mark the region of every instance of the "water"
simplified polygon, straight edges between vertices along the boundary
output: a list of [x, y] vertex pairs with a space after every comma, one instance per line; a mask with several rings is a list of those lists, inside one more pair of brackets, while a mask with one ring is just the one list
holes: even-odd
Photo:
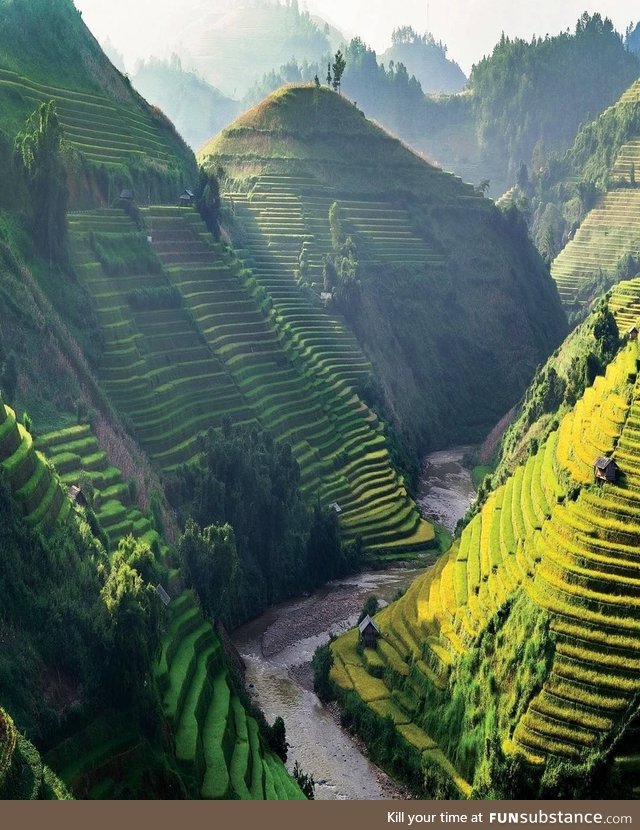
[[456, 524], [466, 513], [476, 496], [470, 473], [462, 464], [462, 458], [473, 448], [469, 447], [458, 447], [430, 454], [424, 459], [417, 502], [423, 516], [442, 525], [451, 532], [455, 531]]
[[[334, 713], [323, 706], [312, 691], [311, 659], [317, 646], [327, 642], [330, 634], [338, 634], [355, 625], [364, 600], [373, 593], [384, 602], [390, 602], [398, 590], [404, 590], [424, 569], [396, 567], [388, 570], [363, 573], [328, 584], [312, 595], [274, 607], [262, 616], [235, 632], [233, 639], [246, 664], [246, 682], [253, 697], [271, 723], [279, 715], [284, 718], [290, 745], [288, 763], [290, 770], [298, 760], [303, 770], [315, 778], [317, 799], [387, 799], [407, 796], [393, 782], [363, 755], [359, 744], [340, 728]], [[470, 477], [460, 463], [468, 448], [458, 448], [429, 455], [425, 460], [418, 503], [424, 515], [452, 530], [466, 511], [474, 495]]]

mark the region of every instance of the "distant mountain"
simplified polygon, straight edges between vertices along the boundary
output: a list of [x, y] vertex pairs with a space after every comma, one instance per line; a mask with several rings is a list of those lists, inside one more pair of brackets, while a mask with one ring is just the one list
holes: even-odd
[[458, 64], [447, 57], [447, 47], [441, 42], [436, 42], [430, 32], [420, 36], [410, 25], [393, 30], [392, 39], [392, 46], [379, 56], [379, 60], [388, 67], [391, 61], [404, 64], [409, 74], [416, 77], [425, 93], [454, 93], [462, 91], [466, 85], [467, 79]]
[[158, 107], [170, 117], [178, 131], [189, 145], [196, 150], [208, 140], [212, 134], [217, 133], [230, 123], [240, 111], [240, 104], [224, 95], [205, 81], [195, 73], [184, 70], [178, 56], [174, 55], [169, 61], [154, 59], [141, 63], [132, 78], [133, 85], [149, 102]]
[[640, 21], [635, 27], [628, 30], [626, 37], [626, 44], [628, 49], [636, 55], [640, 55]]
[[294, 57], [301, 61], [313, 61], [330, 52], [335, 45], [336, 33], [328, 24], [324, 24], [299, 9], [298, 0], [288, 0], [286, 5], [259, 0], [248, 2], [244, 0], [225, 13], [204, 13], [195, 16], [183, 30], [179, 31], [177, 39], [183, 44], [181, 52], [184, 65], [195, 69], [211, 84], [233, 98], [241, 98], [263, 74], [278, 67]]

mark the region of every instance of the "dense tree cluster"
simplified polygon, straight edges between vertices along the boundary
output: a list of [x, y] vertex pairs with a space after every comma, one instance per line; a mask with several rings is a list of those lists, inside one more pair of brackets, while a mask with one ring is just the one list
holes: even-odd
[[66, 262], [66, 241], [67, 237], [66, 214], [68, 199], [67, 175], [63, 159], [63, 131], [58, 119], [54, 100], [40, 105], [28, 119], [24, 129], [16, 138], [16, 149], [19, 162], [23, 167], [28, 187], [33, 237], [39, 247], [41, 254], [57, 264]]
[[289, 445], [275, 442], [267, 432], [257, 427], [233, 427], [228, 422], [221, 431], [210, 430], [202, 439], [202, 453], [198, 465], [183, 466], [167, 481], [167, 493], [185, 529], [179, 547], [182, 562], [207, 611], [232, 626], [257, 614], [269, 605], [314, 587], [353, 568], [359, 557], [357, 546], [341, 544], [335, 512], [323, 508], [317, 503], [311, 508], [300, 492], [300, 470]]
[[585, 13], [580, 19], [573, 34], [566, 32], [553, 37], [535, 38], [530, 42], [503, 36], [491, 55], [474, 66], [469, 84], [473, 92], [476, 128], [481, 147], [488, 157], [509, 159], [509, 177], [514, 181], [521, 161], [532, 163], [536, 170], [542, 165], [549, 151], [567, 148], [572, 141], [581, 123], [594, 118], [617, 98], [638, 76], [640, 64], [636, 56], [626, 50], [621, 36], [614, 30], [612, 22], [598, 14]]

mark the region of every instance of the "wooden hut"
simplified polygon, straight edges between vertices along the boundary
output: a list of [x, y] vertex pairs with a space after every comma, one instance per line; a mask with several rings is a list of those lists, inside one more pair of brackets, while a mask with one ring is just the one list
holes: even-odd
[[195, 193], [187, 188], [180, 196], [179, 199], [180, 206], [184, 207], [193, 206], [195, 199]]
[[638, 335], [639, 331], [638, 327], [635, 325], [628, 329], [627, 334], [629, 340], [631, 341], [635, 341], [638, 339]]
[[72, 485], [69, 489], [69, 496], [71, 501], [80, 506], [84, 507], [88, 507], [88, 501], [80, 487], [76, 485]]
[[375, 648], [380, 634], [379, 628], [370, 616], [366, 615], [364, 619], [358, 624], [360, 641], [364, 648]]
[[134, 201], [134, 194], [133, 190], [129, 189], [123, 189], [120, 194], [120, 198], [122, 201], [126, 201], [130, 202]]
[[599, 456], [594, 463], [594, 478], [596, 482], [603, 483], [616, 483], [618, 472], [618, 467], [616, 463], [612, 458], [605, 456]]

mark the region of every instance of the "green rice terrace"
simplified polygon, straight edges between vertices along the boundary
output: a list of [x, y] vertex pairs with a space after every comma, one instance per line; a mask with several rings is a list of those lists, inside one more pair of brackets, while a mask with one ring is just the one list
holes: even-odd
[[14, 495], [21, 507], [27, 523], [33, 528], [45, 533], [51, 530], [57, 522], [63, 522], [69, 514], [71, 506], [70, 502], [66, 497], [58, 475], [47, 461], [42, 453], [36, 450], [31, 434], [18, 422], [14, 411], [0, 402], [0, 468], [5, 476]]
[[[256, 720], [248, 715], [234, 689], [219, 635], [204, 617], [191, 592], [182, 590], [178, 570], [167, 571], [172, 599], [155, 675], [165, 717], [174, 737], [175, 756], [182, 774], [195, 797], [210, 798], [300, 799], [304, 796], [277, 756], [263, 749]], [[129, 535], [152, 546], [166, 561], [170, 551], [145, 516], [131, 504], [131, 494], [118, 469], [111, 466], [88, 425], [78, 425], [41, 436], [36, 443], [56, 468], [64, 484], [71, 485], [86, 476], [91, 483], [90, 503], [112, 551]], [[142, 773], [144, 762], [142, 739], [132, 728], [125, 711], [99, 717], [48, 753], [47, 762], [74, 793], [84, 797], [101, 798], [114, 797], [114, 780], [124, 776], [133, 779]], [[13, 423], [13, 414], [7, 409], [7, 423]], [[66, 498], [67, 511], [72, 502]]]
[[[552, 762], [576, 769], [597, 754], [614, 757], [618, 770], [636, 787], [638, 764], [633, 741], [625, 736], [635, 725], [637, 695], [640, 688], [640, 632], [637, 610], [640, 587], [640, 431], [637, 342], [628, 342], [535, 454], [490, 496], [444, 557], [397, 601], [375, 616], [381, 635], [375, 649], [358, 647], [357, 629], [332, 644], [334, 660], [331, 676], [343, 696], [351, 691], [379, 718], [391, 717], [403, 744], [448, 784], [448, 793], [482, 794], [487, 766], [498, 758], [517, 758], [529, 776], [542, 776]], [[610, 304], [621, 329], [637, 317], [640, 306], [640, 278], [616, 290]], [[614, 459], [618, 475], [605, 483], [594, 483], [594, 461], [602, 456]], [[497, 733], [500, 745], [488, 759], [485, 740]]]
[[[636, 81], [622, 96], [616, 104], [608, 109], [591, 125], [585, 129], [593, 132], [580, 137], [573, 152], [583, 163], [582, 178], [596, 178], [599, 185], [606, 185], [605, 190], [566, 246], [555, 259], [551, 270], [563, 302], [567, 305], [584, 304], [590, 297], [582, 295], [596, 279], [603, 279], [610, 283], [619, 278], [629, 256], [637, 258], [640, 251], [640, 200], [637, 188], [636, 172], [640, 170], [640, 138], [638, 134], [638, 114], [640, 110], [640, 81]], [[591, 156], [583, 157], [590, 148]], [[607, 130], [605, 139], [601, 134]]]
[[[94, 297], [106, 342], [99, 375], [107, 393], [132, 424], [135, 433], [154, 463], [167, 472], [192, 459], [198, 454], [198, 434], [230, 417], [236, 423], [258, 420], [278, 438], [289, 442], [301, 467], [303, 487], [312, 494], [318, 492], [325, 504], [339, 504], [341, 525], [347, 537], [360, 536], [368, 548], [383, 550], [421, 548], [433, 540], [433, 529], [421, 519], [402, 482], [391, 465], [385, 441], [374, 414], [361, 402], [354, 388], [371, 370], [356, 342], [340, 322], [305, 298], [294, 283], [276, 279], [267, 289], [258, 262], [249, 270], [213, 241], [195, 211], [160, 207], [143, 210], [147, 233], [140, 235], [124, 212], [105, 210], [70, 215], [70, 235], [75, 267]], [[108, 256], [124, 241], [130, 258], [116, 267]], [[266, 314], [263, 302], [273, 289], [273, 308]]]
[[640, 191], [628, 188], [609, 190], [600, 200], [594, 209], [590, 211], [573, 238], [556, 258], [552, 266], [552, 274], [557, 284], [559, 293], [564, 303], [571, 305], [576, 301], [581, 288], [602, 274], [611, 282], [616, 278], [618, 266], [628, 255], [637, 256], [640, 249]]
[[62, 783], [42, 761], [34, 746], [20, 734], [8, 713], [0, 708], [0, 799], [65, 800], [71, 797]]
[[[269, 304], [271, 320], [304, 348], [303, 356], [332, 340], [333, 356], [324, 358], [324, 367], [365, 390], [366, 365], [353, 362], [353, 345], [356, 341], [371, 365], [377, 391], [376, 407], [418, 455], [430, 448], [483, 437], [525, 389], [535, 368], [535, 354], [543, 361], [565, 333], [566, 321], [553, 285], [530, 244], [477, 189], [427, 163], [367, 119], [351, 102], [327, 89], [292, 85], [278, 90], [215, 137], [199, 154], [199, 161], [213, 171], [224, 168], [224, 217], [239, 258], [255, 279], [255, 292]], [[488, 302], [492, 315], [478, 314]], [[491, 396], [483, 395], [480, 384], [493, 390]], [[498, 247], [505, 257], [494, 257]]]
[[171, 141], [159, 131], [150, 111], [125, 105], [111, 100], [104, 95], [92, 94], [70, 89], [62, 89], [37, 83], [0, 67], [0, 99], [14, 100], [18, 98], [23, 104], [22, 113], [25, 118], [40, 103], [55, 99], [56, 108], [68, 142], [90, 161], [107, 167], [125, 164], [137, 159], [152, 161], [160, 168], [172, 168], [175, 163], [176, 138]]
[[118, 197], [120, 188], [134, 186], [156, 194], [156, 198], [168, 198], [169, 193], [193, 179], [196, 170], [192, 154], [167, 118], [143, 99], [111, 64], [86, 26], [71, 0], [62, 0], [54, 4], [41, 0], [24, 3], [19, 0], [0, 0], [0, 110], [0, 137], [10, 145], [23, 127], [28, 116], [42, 103], [54, 100], [67, 147], [75, 152], [66, 154], [72, 182], [70, 196], [73, 204], [94, 204], [97, 196], [103, 204]]

